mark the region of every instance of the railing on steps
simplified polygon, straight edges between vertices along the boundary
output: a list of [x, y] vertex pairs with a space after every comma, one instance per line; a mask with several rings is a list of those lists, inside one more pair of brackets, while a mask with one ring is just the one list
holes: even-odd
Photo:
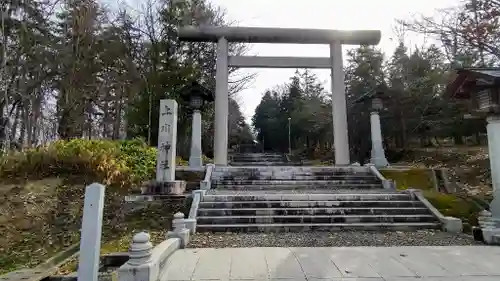
[[423, 203], [426, 208], [441, 222], [443, 231], [454, 233], [461, 233], [463, 229], [463, 225], [461, 219], [454, 217], [449, 216], [445, 216], [426, 199], [423, 194], [422, 190], [416, 189], [408, 189], [402, 192], [410, 194], [414, 199], [419, 201]]
[[196, 190], [194, 191], [193, 192], [193, 198], [190, 209], [189, 214], [187, 219], [185, 219], [186, 228], [188, 228], [189, 229], [191, 234], [192, 234], [196, 233], [197, 217], [197, 216], [199, 205], [203, 198], [206, 192], [206, 190]]
[[384, 189], [395, 190], [396, 190], [396, 183], [394, 180], [390, 180], [386, 179], [374, 165], [368, 165], [369, 168], [371, 173], [377, 177], [382, 183]]
[[213, 171], [215, 167], [215, 165], [213, 164], [207, 164], [206, 166], [205, 175], [202, 181], [200, 181], [200, 189], [203, 190], [207, 190], [211, 189], [211, 180]]
[[206, 191], [211, 189], [212, 174], [215, 168], [215, 164], [206, 164], [206, 170], [205, 175], [202, 181], [200, 181], [200, 189], [192, 191], [192, 200], [190, 209], [188, 217], [185, 221], [186, 226], [192, 234], [196, 232], [197, 213], [199, 204], [202, 200], [203, 196], [205, 195]]

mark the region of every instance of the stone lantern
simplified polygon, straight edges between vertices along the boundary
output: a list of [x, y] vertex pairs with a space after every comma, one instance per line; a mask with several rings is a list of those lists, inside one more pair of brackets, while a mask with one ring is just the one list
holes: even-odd
[[385, 167], [389, 165], [389, 164], [385, 156], [385, 152], [383, 146], [383, 141], [381, 129], [380, 117], [379, 112], [384, 109], [383, 102], [387, 97], [383, 91], [378, 91], [378, 90], [366, 94], [360, 98], [355, 102], [360, 103], [369, 103], [370, 107], [370, 114], [371, 136], [372, 147], [371, 154], [371, 158], [370, 162], [377, 167]]
[[500, 90], [500, 68], [466, 68], [457, 70], [457, 77], [447, 86], [446, 95], [453, 98], [465, 100], [469, 105], [469, 114], [466, 115], [478, 118], [486, 118], [487, 123], [488, 146], [494, 199], [490, 204], [490, 210], [493, 218], [500, 219]]
[[213, 94], [204, 87], [197, 82], [193, 81], [184, 87], [181, 92], [181, 97], [184, 102], [192, 111], [192, 129], [190, 153], [189, 162], [189, 167], [195, 168], [199, 168], [203, 166], [202, 159], [202, 149], [201, 134], [202, 128], [201, 111], [204, 105], [214, 100]]

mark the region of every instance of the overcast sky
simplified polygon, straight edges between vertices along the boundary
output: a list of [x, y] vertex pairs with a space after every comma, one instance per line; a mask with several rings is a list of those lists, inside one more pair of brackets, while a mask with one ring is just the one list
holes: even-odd
[[[382, 49], [390, 57], [397, 43], [393, 30], [396, 19], [407, 19], [419, 14], [434, 15], [436, 10], [458, 5], [460, 0], [332, 0], [207, 0], [225, 9], [230, 20], [236, 22], [238, 26], [298, 28], [343, 29], [373, 29], [382, 31], [382, 38], [378, 47]], [[250, 121], [256, 107], [265, 91], [288, 81], [296, 69], [244, 69], [250, 72], [257, 73], [257, 77], [252, 86], [241, 92], [236, 98], [246, 119]], [[277, 56], [311, 56], [316, 57], [329, 56], [329, 49], [327, 45], [252, 44], [248, 55]], [[140, 9], [145, 3], [141, 0], [101, 0], [113, 6], [123, 1], [131, 8]], [[407, 33], [406, 42], [409, 47], [432, 42], [422, 37]], [[330, 70], [312, 70], [325, 83], [325, 89], [330, 90]], [[343, 46], [344, 53], [354, 46]]]
[[[226, 9], [230, 19], [236, 21], [239, 26], [301, 28], [344, 29], [376, 29], [382, 31], [382, 39], [379, 46], [386, 54], [390, 56], [397, 42], [393, 38], [393, 26], [396, 19], [408, 18], [415, 14], [422, 14], [432, 15], [437, 8], [444, 8], [459, 4], [459, 0], [419, 0], [415, 1], [399, 0], [307, 0], [209, 0], [213, 3]], [[258, 75], [253, 85], [239, 94], [237, 100], [246, 118], [250, 119], [264, 92], [275, 85], [285, 83], [296, 69], [248, 69], [247, 71], [256, 72]], [[329, 56], [329, 48], [325, 45], [299, 45], [277, 44], [252, 44], [249, 55], [278, 56]], [[330, 72], [326, 70], [314, 70], [321, 80], [325, 82], [325, 88], [329, 90]], [[409, 35], [406, 39], [408, 43], [420, 45], [426, 42], [422, 37]], [[349, 46], [344, 46], [344, 53]]]

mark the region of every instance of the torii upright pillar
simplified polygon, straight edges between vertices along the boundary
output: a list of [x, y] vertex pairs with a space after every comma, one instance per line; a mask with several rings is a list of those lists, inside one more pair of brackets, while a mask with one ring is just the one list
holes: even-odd
[[216, 75], [215, 107], [214, 138], [214, 163], [220, 165], [227, 165], [228, 157], [228, 117], [229, 113], [228, 76], [228, 41], [223, 37], [218, 39], [217, 48]]

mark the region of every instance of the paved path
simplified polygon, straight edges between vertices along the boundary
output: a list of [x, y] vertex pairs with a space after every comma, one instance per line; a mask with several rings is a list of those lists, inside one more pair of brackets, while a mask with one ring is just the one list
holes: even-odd
[[259, 248], [187, 249], [176, 251], [168, 260], [163, 271], [161, 281], [182, 280], [197, 280], [248, 281], [252, 280], [295, 281], [414, 281], [500, 281], [500, 247], [474, 246], [454, 246], [452, 247], [357, 247], [333, 248]]

